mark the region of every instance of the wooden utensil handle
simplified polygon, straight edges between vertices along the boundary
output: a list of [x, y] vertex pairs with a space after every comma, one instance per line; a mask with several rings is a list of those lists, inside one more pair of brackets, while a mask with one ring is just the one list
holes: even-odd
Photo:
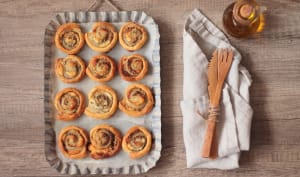
[[211, 154], [211, 151], [215, 134], [216, 126], [217, 115], [209, 115], [209, 117], [207, 121], [207, 127], [204, 141], [202, 151], [202, 157], [205, 158], [209, 158]]

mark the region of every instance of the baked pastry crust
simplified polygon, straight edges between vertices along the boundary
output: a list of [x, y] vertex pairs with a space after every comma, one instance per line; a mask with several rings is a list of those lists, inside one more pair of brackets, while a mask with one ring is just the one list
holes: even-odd
[[61, 80], [66, 83], [73, 83], [78, 82], [84, 77], [85, 73], [85, 63], [80, 57], [73, 55], [69, 55], [64, 58], [60, 58], [56, 59], [55, 64], [55, 72], [57, 77]]
[[118, 34], [115, 28], [111, 23], [105, 22], [95, 22], [91, 32], [86, 33], [85, 35], [85, 39], [88, 46], [92, 49], [98, 52], [107, 52], [109, 51], [116, 45], [118, 37]]
[[123, 150], [129, 154], [130, 158], [134, 159], [143, 157], [144, 156], [149, 153], [150, 149], [151, 151], [152, 141], [152, 136], [150, 132], [145, 128], [141, 126], [135, 126], [131, 128], [130, 128], [124, 136], [122, 142], [122, 146]]
[[146, 59], [141, 55], [137, 54], [132, 54], [134, 55], [127, 56], [123, 56], [120, 61], [119, 64], [118, 69], [120, 74], [122, 78], [123, 79], [127, 81], [137, 81], [143, 79], [146, 74], [148, 71], [148, 63]]
[[56, 118], [60, 120], [69, 121], [75, 120], [76, 119], [81, 116], [84, 110], [85, 106], [85, 102], [84, 97], [82, 92], [74, 88], [65, 88], [57, 93], [55, 97], [54, 104], [57, 111], [58, 112]]
[[111, 88], [105, 85], [100, 85], [102, 86], [97, 86], [93, 88], [90, 92], [88, 96], [89, 101], [88, 105], [85, 110], [85, 114], [88, 116], [99, 119], [107, 119], [109, 118], [116, 112], [118, 103], [116, 92]]
[[142, 48], [147, 41], [148, 39], [148, 34], [145, 28], [142, 26], [136, 23], [132, 22], [128, 22], [122, 26], [119, 32], [119, 39], [120, 43], [123, 47], [124, 48], [129, 51], [134, 51], [139, 49]]
[[106, 55], [97, 55], [99, 56], [94, 56], [90, 61], [88, 66], [86, 69], [86, 73], [91, 79], [96, 81], [99, 82], [105, 82], [110, 80], [114, 77], [116, 69], [116, 65], [113, 59], [110, 57]]
[[125, 96], [123, 98], [119, 103], [119, 109], [130, 116], [137, 117], [142, 116], [148, 113], [152, 110], [154, 103], [154, 99], [151, 91], [150, 88], [142, 84], [132, 84], [127, 88], [125, 92]]
[[72, 126], [70, 126], [66, 127], [61, 130], [58, 139], [58, 146], [61, 151], [63, 154], [65, 156], [71, 159], [81, 159], [87, 156], [87, 152], [88, 136], [85, 130], [79, 127], [70, 125]]
[[122, 142], [122, 138], [121, 134], [117, 129], [110, 125], [106, 124], [102, 124], [95, 127], [90, 131], [90, 138], [91, 144], [89, 145], [89, 149], [91, 158], [97, 159], [101, 159], [108, 158], [115, 155], [116, 154], [120, 151]]
[[61, 25], [57, 30], [55, 36], [55, 41], [56, 47], [62, 51], [67, 54], [75, 54], [79, 52], [84, 45], [84, 36], [81, 29], [79, 24], [73, 23], [68, 23]]

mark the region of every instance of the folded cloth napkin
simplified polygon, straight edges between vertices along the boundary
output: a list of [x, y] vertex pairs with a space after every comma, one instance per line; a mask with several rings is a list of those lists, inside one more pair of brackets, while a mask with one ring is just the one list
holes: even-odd
[[[228, 169], [233, 169], [239, 167], [238, 163], [240, 152], [249, 150], [250, 138], [250, 133], [253, 111], [249, 103], [249, 88], [252, 82], [251, 77], [245, 67], [240, 65], [241, 55], [230, 43], [224, 34], [196, 8], [187, 19], [185, 25], [183, 36], [183, 54], [184, 68], [183, 99], [181, 102], [181, 108], [183, 116], [183, 126], [184, 142], [186, 150], [187, 168], [205, 168]], [[218, 159], [213, 159], [201, 158], [202, 147], [206, 130], [206, 118], [208, 113], [209, 101], [207, 86], [208, 86], [207, 75], [207, 66], [213, 52], [217, 48], [231, 48], [234, 52], [233, 62], [222, 91], [222, 97], [220, 105], [220, 113], [218, 120], [216, 134], [216, 139], [218, 146]]]

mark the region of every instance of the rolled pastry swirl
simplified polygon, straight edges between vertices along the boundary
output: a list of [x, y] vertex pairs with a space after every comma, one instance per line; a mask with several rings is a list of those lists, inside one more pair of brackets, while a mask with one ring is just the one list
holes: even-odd
[[78, 90], [74, 88], [65, 88], [57, 93], [55, 97], [55, 106], [58, 113], [57, 114], [57, 119], [66, 121], [70, 121], [76, 119], [81, 116], [84, 110], [85, 106], [84, 101], [84, 97], [82, 93]]
[[114, 26], [111, 24], [107, 22], [98, 22], [94, 24], [94, 25], [91, 32], [86, 33], [85, 36], [86, 43], [87, 43], [89, 47], [98, 52], [107, 52], [111, 50], [115, 45], [117, 41], [118, 35], [116, 30]]
[[81, 128], [76, 126], [69, 126], [64, 128], [63, 128], [60, 133], [58, 139], [58, 146], [61, 151], [63, 154], [65, 156], [72, 159], [81, 159], [87, 156], [87, 148], [88, 138], [87, 134], [84, 129]]
[[126, 89], [124, 98], [119, 102], [119, 109], [130, 116], [137, 117], [144, 115], [151, 111], [153, 107], [154, 101], [150, 88], [142, 84], [132, 84]]
[[111, 88], [107, 86], [103, 85], [101, 86], [97, 86], [91, 90], [88, 96], [89, 101], [88, 106], [85, 110], [85, 114], [88, 116], [95, 118], [101, 119], [105, 119], [109, 118], [116, 112], [117, 108], [117, 104], [118, 102], [116, 92]]
[[146, 74], [148, 70], [148, 63], [146, 59], [142, 56], [138, 54], [134, 54], [129, 56], [124, 56], [120, 59], [118, 70], [119, 68], [119, 72], [122, 78], [127, 81], [137, 81], [143, 79]]
[[115, 128], [110, 125], [104, 124], [103, 125], [99, 125], [93, 128], [90, 132], [90, 139], [91, 143], [89, 147], [90, 153], [91, 151], [90, 156], [95, 159], [102, 159], [107, 158], [113, 156], [120, 151], [121, 147], [122, 139], [122, 137], [119, 131]]
[[123, 47], [124, 48], [129, 51], [134, 51], [139, 49], [142, 48], [148, 39], [148, 34], [145, 28], [142, 26], [136, 23], [132, 22], [128, 22], [122, 26], [119, 32], [119, 39], [120, 43]]
[[72, 23], [68, 23], [61, 25], [57, 30], [55, 36], [55, 41], [56, 47], [62, 51], [67, 54], [75, 54], [79, 52], [84, 45], [84, 36], [79, 25], [80, 24]]
[[111, 80], [114, 76], [116, 69], [116, 65], [113, 59], [106, 55], [100, 55], [93, 57], [90, 61], [88, 67], [86, 68], [86, 72], [89, 77], [94, 80], [100, 82], [105, 82]]
[[131, 128], [130, 128], [124, 136], [122, 142], [122, 146], [123, 150], [129, 154], [130, 158], [134, 159], [143, 157], [144, 156], [149, 153], [152, 143], [152, 137], [150, 132], [145, 128], [141, 126], [135, 126]]
[[78, 82], [84, 77], [85, 73], [85, 65], [84, 61], [80, 58], [74, 55], [69, 55], [64, 58], [60, 58], [56, 59], [55, 64], [55, 72], [57, 77], [61, 80], [66, 83], [73, 83]]

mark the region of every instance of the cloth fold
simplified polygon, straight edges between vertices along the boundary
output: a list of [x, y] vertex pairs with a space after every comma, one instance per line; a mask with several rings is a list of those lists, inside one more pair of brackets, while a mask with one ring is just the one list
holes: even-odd
[[[187, 165], [188, 168], [205, 168], [228, 169], [232, 169], [240, 167], [238, 163], [240, 152], [249, 150], [250, 142], [250, 133], [253, 111], [249, 103], [249, 88], [252, 82], [251, 77], [247, 69], [240, 64], [241, 58], [240, 54], [230, 43], [224, 34], [196, 8], [186, 20], [183, 35], [183, 56], [184, 66], [183, 99], [181, 102], [181, 108], [183, 116], [183, 134], [186, 151]], [[218, 117], [216, 136], [218, 147], [218, 158], [213, 160], [211, 159], [201, 158], [202, 146], [204, 139], [206, 128], [206, 123], [205, 119], [208, 113], [209, 103], [208, 92], [207, 88], [208, 84], [207, 77], [207, 66], [213, 52], [217, 48], [231, 48], [234, 52], [234, 59], [226, 80], [222, 92], [222, 97], [220, 105], [220, 114]]]

